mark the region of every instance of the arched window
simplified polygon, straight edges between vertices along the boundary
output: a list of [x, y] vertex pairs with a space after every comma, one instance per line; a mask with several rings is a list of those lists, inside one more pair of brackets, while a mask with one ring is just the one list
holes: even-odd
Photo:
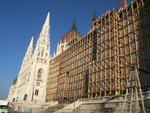
[[48, 55], [48, 54], [46, 52], [45, 57], [46, 59]]
[[25, 93], [24, 98], [23, 100], [27, 100], [27, 93], [26, 95]]
[[15, 102], [15, 98], [13, 98], [12, 102]]
[[44, 51], [44, 47], [42, 50], [41, 57], [43, 57]]
[[38, 72], [38, 73], [37, 77], [40, 78], [41, 78], [43, 71], [43, 69], [39, 69]]
[[39, 96], [38, 95], [39, 91], [37, 88], [35, 91], [35, 95]]
[[38, 56], [40, 56], [40, 52], [38, 52]]

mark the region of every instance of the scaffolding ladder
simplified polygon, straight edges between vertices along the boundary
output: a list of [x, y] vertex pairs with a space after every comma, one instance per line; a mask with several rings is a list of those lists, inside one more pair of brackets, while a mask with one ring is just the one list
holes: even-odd
[[[129, 75], [129, 82], [128, 80], [127, 86], [125, 98], [124, 102], [123, 109], [122, 113], [140, 113], [138, 112], [142, 111], [142, 113], [146, 113], [145, 109], [142, 95], [141, 86], [139, 79], [139, 74], [138, 69], [132, 69]], [[142, 108], [140, 111], [139, 106], [139, 97], [140, 95], [141, 107]]]

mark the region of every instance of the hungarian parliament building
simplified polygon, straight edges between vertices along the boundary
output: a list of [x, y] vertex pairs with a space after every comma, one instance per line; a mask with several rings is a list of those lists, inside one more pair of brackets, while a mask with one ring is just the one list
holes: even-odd
[[128, 5], [126, 0], [120, 0], [120, 7], [118, 10], [114, 9], [108, 11], [100, 17], [96, 18], [96, 9], [94, 12], [93, 20], [91, 20], [91, 27], [88, 33], [84, 37], [80, 35], [76, 28], [76, 22], [74, 18], [72, 27], [61, 39], [58, 43], [56, 53], [51, 56], [50, 53], [50, 10], [48, 13], [44, 24], [36, 44], [34, 51], [33, 46], [34, 36], [31, 37], [31, 40], [26, 52], [17, 78], [14, 80], [9, 92], [8, 99], [11, 102], [28, 102], [41, 103], [53, 101], [57, 101], [60, 103], [65, 103], [84, 98], [96, 98], [110, 96], [121, 95], [126, 93], [126, 88], [130, 73], [132, 68], [137, 68], [143, 70], [142, 72], [139, 72], [139, 76], [142, 90], [150, 90], [150, 74], [148, 74], [150, 71], [150, 0], [137, 0], [133, 1]]

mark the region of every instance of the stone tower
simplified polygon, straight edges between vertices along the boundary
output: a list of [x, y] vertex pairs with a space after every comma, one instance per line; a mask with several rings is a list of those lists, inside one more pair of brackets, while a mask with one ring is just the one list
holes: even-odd
[[32, 36], [31, 40], [26, 53], [22, 63], [21, 69], [23, 69], [24, 65], [25, 67], [26, 65], [29, 61], [30, 59], [31, 61], [33, 49], [33, 40], [34, 36]]
[[50, 51], [50, 33], [49, 35], [50, 28], [49, 24], [50, 18], [50, 13], [49, 11], [46, 19], [46, 20], [44, 24], [41, 32], [39, 37], [37, 41], [36, 47], [33, 55], [33, 62], [34, 60], [33, 66], [33, 70], [34, 78], [32, 78], [33, 80], [33, 91], [34, 93], [32, 95], [32, 99], [30, 100], [35, 101], [43, 101], [43, 102], [45, 101], [46, 89], [46, 84], [48, 72], [49, 63]]
[[33, 54], [33, 35], [29, 45], [27, 51], [23, 60], [22, 65], [20, 71], [18, 75], [17, 81], [15, 87], [11, 87], [10, 90], [8, 98], [9, 101], [22, 102], [32, 102], [41, 103], [45, 101], [46, 90], [46, 86], [48, 71], [49, 66], [50, 48], [50, 32], [49, 34], [50, 28], [49, 22], [50, 20], [50, 12], [48, 12], [47, 17], [44, 24], [38, 39], [37, 42], [34, 52]]

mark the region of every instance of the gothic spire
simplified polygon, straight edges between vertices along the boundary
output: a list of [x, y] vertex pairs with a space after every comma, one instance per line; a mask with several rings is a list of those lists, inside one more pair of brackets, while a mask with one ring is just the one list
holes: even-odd
[[33, 40], [34, 36], [33, 34], [29, 45], [27, 50], [26, 55], [32, 56], [33, 46]]
[[25, 56], [23, 60], [21, 70], [27, 62], [31, 59], [33, 50], [33, 37], [35, 36], [32, 36], [30, 43], [26, 52]]
[[50, 32], [49, 34], [50, 28], [50, 24], [49, 26], [50, 22], [49, 23], [50, 19], [50, 10], [48, 13], [44, 24], [38, 39], [37, 42], [36, 47], [34, 52], [34, 56], [36, 56], [33, 58], [40, 57], [41, 59], [41, 57], [45, 58], [49, 58], [50, 44]]
[[120, 8], [118, 9], [123, 9], [128, 6], [127, 1], [128, 0], [120, 0]]
[[28, 48], [31, 47], [29, 48], [33, 48], [33, 42], [34, 34], [33, 34], [31, 40]]
[[96, 9], [94, 7], [94, 14], [92, 22], [93, 21], [97, 20], [96, 19]]
[[50, 16], [50, 9], [47, 15], [47, 17], [45, 21], [44, 25], [49, 26]]
[[74, 18], [74, 22], [72, 26], [72, 30], [75, 30], [76, 32], [76, 25], [75, 16]]

